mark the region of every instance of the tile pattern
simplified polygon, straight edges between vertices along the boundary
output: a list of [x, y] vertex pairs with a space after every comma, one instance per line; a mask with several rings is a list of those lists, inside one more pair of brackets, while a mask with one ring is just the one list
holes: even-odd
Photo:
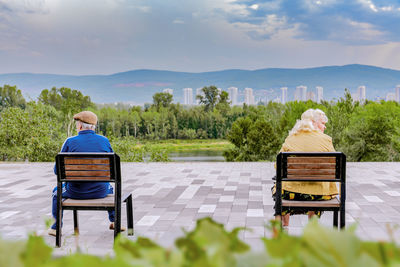
[[[271, 195], [272, 177], [275, 171], [272, 163], [122, 163], [123, 192], [132, 192], [134, 197], [134, 206], [135, 236], [129, 238], [135, 239], [138, 235], [150, 237], [163, 246], [173, 246], [173, 240], [183, 234], [182, 230], [192, 230], [197, 219], [209, 216], [231, 229], [235, 227], [247, 227], [253, 230], [240, 233], [240, 237], [256, 249], [264, 249], [259, 237], [270, 235], [264, 226], [273, 216], [273, 202]], [[0, 163], [0, 237], [6, 239], [23, 239], [33, 232], [44, 236], [47, 243], [54, 247], [54, 238], [46, 235], [45, 220], [51, 218], [50, 207], [50, 196], [56, 180], [51, 163]], [[400, 220], [400, 163], [347, 163], [347, 224], [358, 222], [357, 234], [364, 239], [380, 240], [399, 239], [400, 233], [395, 231], [391, 237], [388, 230], [393, 228]], [[66, 211], [64, 215], [63, 240], [63, 247], [55, 250], [55, 254], [65, 254], [75, 251], [79, 245], [81, 251], [99, 255], [112, 254], [113, 234], [108, 229], [107, 213], [102, 211], [79, 211], [79, 218], [81, 235], [73, 236], [72, 212]], [[289, 230], [290, 234], [300, 234], [307, 221], [307, 216], [292, 216]], [[328, 212], [321, 217], [321, 224], [332, 226], [332, 214]], [[126, 222], [124, 209], [122, 215], [123, 226]]]

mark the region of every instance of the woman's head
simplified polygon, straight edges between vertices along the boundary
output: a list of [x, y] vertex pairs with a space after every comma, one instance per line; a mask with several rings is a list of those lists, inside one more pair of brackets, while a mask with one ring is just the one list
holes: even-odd
[[317, 130], [323, 133], [326, 127], [325, 125], [328, 121], [327, 117], [323, 111], [319, 109], [307, 109], [301, 116], [301, 120], [298, 120], [293, 128], [289, 133], [289, 135], [295, 134], [299, 132], [300, 131], [310, 131]]

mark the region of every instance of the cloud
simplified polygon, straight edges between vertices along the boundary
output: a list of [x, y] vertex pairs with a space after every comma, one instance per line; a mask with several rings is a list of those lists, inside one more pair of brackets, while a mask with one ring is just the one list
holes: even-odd
[[183, 20], [179, 19], [174, 19], [172, 23], [175, 24], [184, 24], [185, 22]]
[[0, 52], [2, 61], [7, 63], [0, 66], [0, 72], [44, 72], [76, 74], [106, 74], [135, 69], [161, 69], [196, 72], [230, 68], [254, 69], [268, 67], [307, 67], [320, 65], [358, 63], [394, 67], [400, 69], [400, 29], [399, 25], [400, 7], [399, 1], [383, 0], [273, 0], [203, 0], [193, 1], [171, 0], [84, 0], [0, 0]]
[[45, 13], [48, 11], [45, 7], [45, 1], [43, 0], [0, 0], [0, 14], [1, 14], [5, 12], [17, 14], [22, 13]]
[[259, 40], [266, 39], [270, 39], [272, 35], [282, 30], [293, 29], [297, 28], [296, 38], [307, 40], [330, 41], [351, 45], [368, 45], [400, 41], [400, 2], [393, 0], [384, 0], [380, 1], [366, 0], [355, 0], [351, 1], [343, 0], [298, 0], [300, 1], [286, 0], [256, 1], [251, 0], [241, 0], [229, 3], [233, 7], [246, 5], [246, 12], [241, 12], [238, 16], [238, 12], [230, 12], [228, 8], [224, 14], [227, 20], [234, 25], [242, 24], [246, 26], [240, 28], [244, 31], [252, 38]]

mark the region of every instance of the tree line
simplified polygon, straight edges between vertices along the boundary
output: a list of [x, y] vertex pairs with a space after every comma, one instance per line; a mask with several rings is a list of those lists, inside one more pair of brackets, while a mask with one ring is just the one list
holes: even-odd
[[229, 140], [235, 147], [223, 153], [227, 161], [249, 161], [274, 160], [289, 131], [304, 111], [310, 108], [319, 108], [325, 112], [329, 119], [327, 126], [326, 133], [331, 136], [336, 150], [344, 152], [350, 161], [396, 161], [400, 160], [399, 121], [400, 107], [396, 102], [388, 101], [359, 103], [352, 100], [350, 93], [346, 90], [344, 96], [334, 101], [325, 101], [319, 104], [313, 102], [261, 103], [255, 106], [230, 106], [228, 93], [224, 91], [220, 92], [215, 86], [207, 86], [203, 88], [203, 95], [197, 97], [201, 105], [190, 107], [173, 103], [173, 96], [167, 93], [156, 93], [153, 97], [153, 102], [144, 106], [112, 105], [97, 105], [91, 101], [90, 96], [85, 96], [80, 91], [64, 87], [43, 90], [36, 101], [26, 101], [16, 86], [4, 85], [0, 90], [0, 160], [53, 161], [65, 138], [75, 134], [73, 114], [85, 110], [91, 110], [98, 115], [98, 123], [97, 132], [108, 137], [117, 153], [121, 154], [124, 161], [142, 161], [146, 153], [154, 161], [168, 160], [162, 151], [148, 151], [134, 147], [135, 141], [143, 139], [153, 140], [174, 139], [213, 139], [220, 138]]

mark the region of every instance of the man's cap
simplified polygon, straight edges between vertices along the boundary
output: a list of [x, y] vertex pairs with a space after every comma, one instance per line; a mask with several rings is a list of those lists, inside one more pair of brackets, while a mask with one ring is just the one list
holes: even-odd
[[82, 122], [94, 125], [98, 124], [97, 123], [97, 115], [94, 113], [90, 111], [83, 111], [79, 113], [78, 113], [73, 116], [73, 119], [76, 120], [82, 121]]

